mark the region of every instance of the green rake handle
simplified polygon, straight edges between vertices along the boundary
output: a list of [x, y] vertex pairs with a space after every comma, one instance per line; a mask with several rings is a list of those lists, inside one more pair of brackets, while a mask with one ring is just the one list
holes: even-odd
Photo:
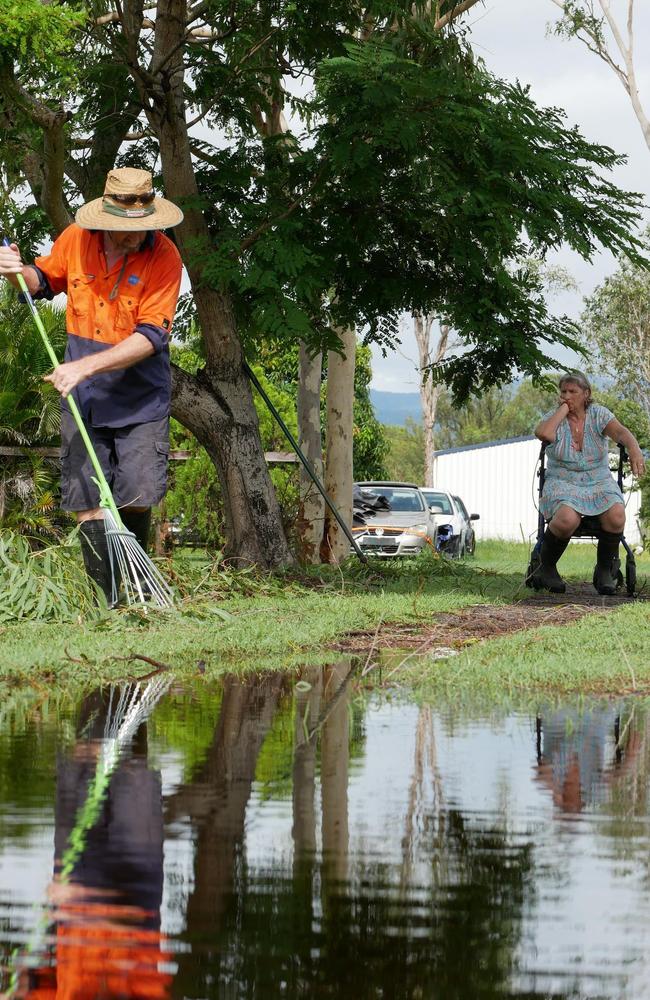
[[[96, 474], [95, 481], [98, 487], [101, 507], [110, 509], [118, 525], [122, 526], [122, 522], [117, 507], [75, 400], [71, 394], [65, 397], [83, 441]], [[37, 309], [22, 274], [16, 274], [18, 284], [31, 312], [34, 321], [55, 370], [59, 366], [59, 361], [54, 351]], [[5, 236], [2, 243], [6, 246], [11, 246], [9, 241]]]

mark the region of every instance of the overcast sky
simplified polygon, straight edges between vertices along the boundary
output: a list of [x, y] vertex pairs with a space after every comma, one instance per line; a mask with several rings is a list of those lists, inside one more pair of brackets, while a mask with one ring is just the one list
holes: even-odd
[[[613, 178], [621, 187], [643, 193], [650, 204], [650, 155], [628, 97], [612, 70], [575, 40], [563, 41], [546, 33], [559, 11], [551, 0], [486, 0], [468, 12], [472, 45], [493, 72], [506, 79], [530, 85], [533, 98], [541, 105], [561, 107], [567, 112], [567, 125], [577, 125], [588, 139], [610, 146], [629, 157], [627, 164], [616, 171]], [[373, 349], [373, 388], [393, 392], [416, 392], [420, 386], [416, 365], [417, 352], [410, 322], [405, 322], [401, 351], [383, 359], [379, 350]], [[579, 286], [579, 292], [557, 296], [549, 302], [553, 311], [579, 317], [583, 300], [616, 266], [610, 254], [602, 253], [590, 266], [568, 250], [557, 254], [557, 261], [570, 270]], [[642, 40], [650, 38], [650, 3], [646, 0], [637, 0], [636, 30], [637, 48], [636, 71], [641, 100], [650, 115], [650, 45]], [[628, 5], [621, 0], [611, 0], [611, 9], [619, 15]], [[557, 357], [564, 365], [572, 362], [565, 352]]]

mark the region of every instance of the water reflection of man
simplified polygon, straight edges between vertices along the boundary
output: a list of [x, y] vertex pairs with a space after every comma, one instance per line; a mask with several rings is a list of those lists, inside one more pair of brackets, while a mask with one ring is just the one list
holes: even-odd
[[85, 700], [82, 711], [80, 730], [84, 735], [70, 752], [57, 761], [57, 789], [55, 823], [55, 874], [50, 893], [56, 927], [51, 965], [25, 971], [17, 995], [31, 998], [67, 998], [79, 1000], [102, 998], [168, 998], [172, 976], [160, 970], [162, 962], [169, 962], [160, 933], [160, 912], [163, 884], [163, 818], [160, 774], [147, 765], [146, 726], [140, 726], [129, 753], [120, 760], [111, 776], [96, 822], [84, 835], [85, 839], [69, 877], [61, 877], [62, 860], [79, 833], [79, 818], [96, 774], [96, 764], [105, 728], [108, 699], [99, 693]]

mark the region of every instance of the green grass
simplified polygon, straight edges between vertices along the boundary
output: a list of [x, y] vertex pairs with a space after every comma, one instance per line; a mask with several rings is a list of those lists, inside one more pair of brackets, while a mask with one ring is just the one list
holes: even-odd
[[[529, 691], [559, 693], [611, 693], [648, 691], [650, 687], [650, 602], [639, 601], [602, 614], [594, 612], [569, 625], [540, 627], [471, 644], [456, 656], [437, 661], [427, 654], [406, 658], [401, 654], [402, 665], [392, 675], [427, 699], [443, 695], [475, 698], [478, 691], [488, 699]], [[497, 574], [500, 579], [511, 579], [529, 560], [529, 546], [522, 544], [485, 542], [478, 547], [475, 566], [484, 572]], [[596, 558], [595, 543], [571, 543], [558, 566], [569, 585], [590, 582]], [[648, 594], [650, 579], [650, 556], [645, 553], [636, 556], [638, 580], [637, 593]], [[513, 593], [514, 601], [530, 595], [526, 588], [519, 588]], [[390, 671], [400, 664], [400, 654], [390, 654]]]
[[527, 691], [565, 693], [613, 694], [650, 692], [650, 605], [636, 604], [623, 607], [605, 614], [590, 614], [572, 624], [560, 626], [544, 626], [486, 640], [461, 650], [459, 655], [436, 661], [428, 654], [406, 658], [405, 654], [391, 653], [390, 666], [400, 683], [418, 691], [419, 696], [427, 700], [441, 695], [472, 696], [477, 692], [488, 698]]
[[[84, 685], [145, 674], [153, 668], [146, 661], [123, 659], [137, 655], [168, 664], [183, 674], [287, 668], [341, 657], [330, 647], [351, 632], [365, 630], [373, 634], [380, 624], [428, 624], [435, 613], [459, 610], [475, 604], [510, 604], [531, 595], [521, 583], [528, 559], [528, 546], [502, 543], [482, 543], [475, 558], [459, 563], [427, 557], [407, 562], [384, 562], [365, 568], [351, 560], [342, 571], [326, 566], [305, 574], [262, 575], [211, 564], [199, 555], [178, 555], [173, 569], [185, 600], [172, 612], [126, 610], [76, 622], [19, 622], [0, 625], [0, 681], [4, 686], [25, 683], [45, 688], [77, 682]], [[561, 627], [545, 627], [477, 644], [444, 661], [413, 657], [399, 669], [399, 683], [412, 685], [425, 696], [441, 691], [498, 690], [615, 690], [641, 688], [650, 682], [650, 605], [638, 603], [603, 616], [590, 615], [578, 623]], [[593, 546], [573, 544], [561, 562], [562, 573], [577, 581], [591, 578], [594, 560]], [[650, 572], [650, 559], [644, 555], [638, 560], [641, 584]]]
[[[493, 541], [486, 541], [477, 545], [476, 555], [472, 561], [475, 566], [503, 574], [522, 575], [529, 561], [530, 548], [527, 544]], [[563, 577], [569, 581], [577, 583], [591, 580], [596, 560], [596, 544], [590, 540], [571, 543], [559, 562], [558, 567]], [[644, 553], [635, 556], [639, 573], [643, 576], [650, 575], [650, 556]], [[625, 554], [621, 548], [623, 564]]]

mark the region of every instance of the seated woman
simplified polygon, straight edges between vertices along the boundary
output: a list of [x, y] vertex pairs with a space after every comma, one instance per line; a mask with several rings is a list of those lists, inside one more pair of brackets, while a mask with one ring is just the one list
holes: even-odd
[[644, 473], [644, 459], [637, 441], [631, 431], [622, 425], [606, 407], [592, 402], [590, 384], [582, 373], [568, 373], [561, 378], [559, 384], [560, 401], [557, 409], [546, 414], [535, 429], [535, 437], [548, 443], [546, 475], [540, 505], [541, 512], [547, 522], [540, 553], [541, 564], [533, 573], [531, 582], [535, 589], [546, 589], [558, 593], [565, 592], [565, 584], [557, 570], [557, 562], [584, 515], [597, 517], [600, 523], [597, 552], [597, 564], [594, 581], [599, 594], [610, 595], [615, 594], [620, 566], [618, 551], [625, 524], [625, 509], [622, 494], [609, 469], [607, 437], [625, 447], [629, 455], [632, 471], [637, 477]]

